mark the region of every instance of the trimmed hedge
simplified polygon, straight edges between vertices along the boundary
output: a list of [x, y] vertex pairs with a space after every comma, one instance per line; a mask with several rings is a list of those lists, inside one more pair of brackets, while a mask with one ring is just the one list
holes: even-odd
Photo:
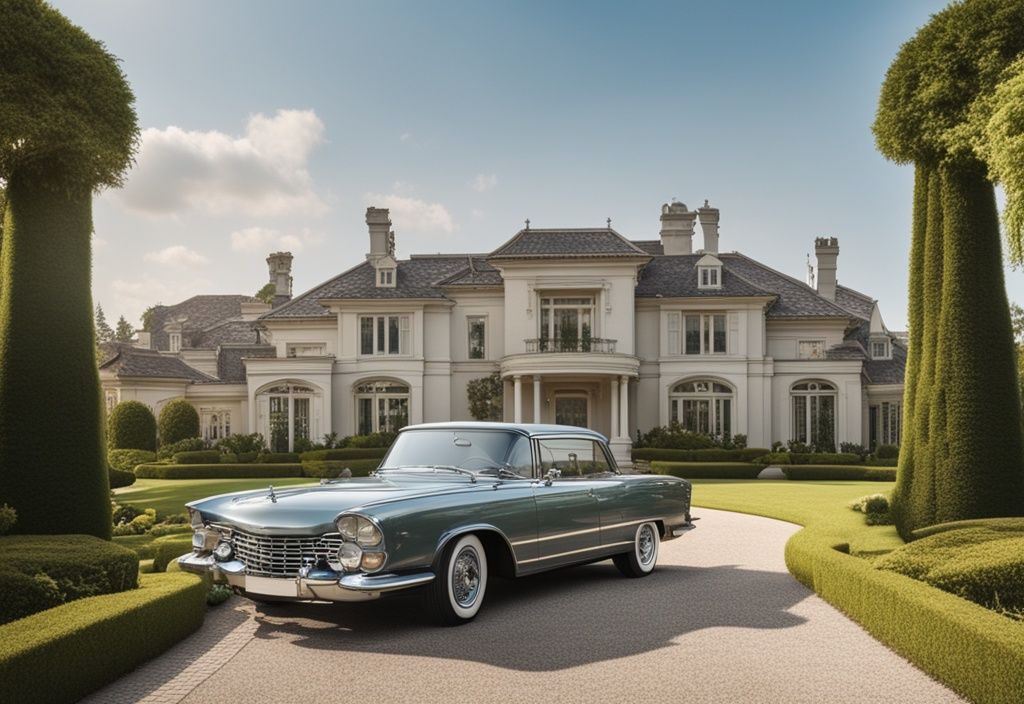
[[388, 447], [374, 447], [354, 448], [344, 448], [313, 450], [301, 453], [300, 458], [301, 462], [314, 461], [326, 461], [372, 459], [382, 459], [388, 451]]
[[[107, 445], [112, 451], [123, 450], [135, 450], [152, 452], [156, 451], [157, 427], [156, 419], [149, 407], [138, 401], [131, 400], [118, 403], [113, 409], [107, 419]], [[114, 465], [120, 470], [128, 468]], [[111, 464], [115, 461], [110, 458]]]
[[348, 468], [354, 477], [367, 476], [380, 465], [380, 459], [358, 459], [356, 460], [308, 460], [302, 462], [302, 471], [304, 476], [318, 478], [337, 478], [343, 469]]
[[192, 534], [178, 534], [155, 539], [151, 545], [153, 561], [152, 572], [165, 572], [169, 564], [192, 549]]
[[887, 481], [892, 482], [896, 480], [896, 468], [880, 467], [832, 465], [827, 464], [823, 465], [784, 465], [780, 467], [788, 480], [841, 480]]
[[638, 448], [631, 451], [633, 460], [681, 462], [750, 462], [771, 452], [766, 448], [752, 448], [732, 449], [712, 448], [692, 450], [665, 448]]
[[0, 538], [0, 593], [5, 595], [0, 601], [0, 623], [5, 623], [62, 603], [97, 595], [118, 592], [135, 588], [138, 582], [138, 558], [133, 551], [108, 541], [84, 535], [30, 536], [17, 535]]
[[109, 464], [113, 469], [131, 472], [138, 464], [150, 463], [156, 461], [157, 457], [155, 451], [132, 449], [113, 449], [108, 451], [107, 455]]
[[366, 435], [358, 435], [348, 436], [343, 440], [345, 448], [388, 448], [393, 444], [397, 436], [397, 432], [379, 432]]
[[997, 530], [1020, 532], [1024, 533], [1024, 518], [1012, 517], [1008, 518], [982, 519], [969, 519], [930, 526], [913, 531], [913, 536], [915, 540], [940, 533], [963, 528], [985, 527]]
[[198, 412], [189, 402], [183, 399], [176, 399], [167, 403], [160, 412], [158, 425], [160, 444], [162, 446], [169, 445], [185, 439], [198, 438], [200, 434], [200, 422]]
[[770, 453], [756, 459], [759, 464], [766, 465], [858, 465], [862, 462], [860, 455], [850, 453], [805, 453], [784, 452], [780, 453]]
[[262, 464], [292, 464], [301, 462], [299, 453], [281, 452], [270, 452], [260, 454], [257, 459], [257, 463]]
[[219, 450], [200, 450], [196, 451], [186, 451], [173, 454], [173, 462], [176, 464], [212, 464], [221, 462], [221, 454]]
[[203, 438], [197, 437], [183, 439], [171, 444], [165, 444], [160, 446], [157, 452], [157, 456], [159, 460], [171, 459], [174, 454], [181, 452], [198, 451], [211, 449], [208, 443]]
[[898, 458], [885, 458], [869, 457], [863, 463], [868, 466], [885, 467], [894, 467], [898, 466]]
[[134, 484], [136, 480], [136, 475], [131, 471], [124, 471], [111, 468], [109, 471], [109, 483], [110, 489], [120, 488]]
[[218, 463], [216, 464], [163, 464], [140, 465], [134, 470], [138, 478], [163, 479], [220, 479], [303, 477], [302, 464], [273, 464], [269, 465], [253, 464], [234, 464]]
[[73, 702], [113, 681], [166, 650], [199, 628], [205, 615], [207, 586], [200, 577], [186, 573], [142, 575], [140, 588], [120, 593], [93, 597], [47, 610], [0, 627], [0, 702]]
[[652, 471], [657, 474], [664, 474], [688, 479], [701, 478], [738, 479], [756, 479], [763, 467], [747, 463], [707, 462], [666, 462], [656, 461], [651, 463]]

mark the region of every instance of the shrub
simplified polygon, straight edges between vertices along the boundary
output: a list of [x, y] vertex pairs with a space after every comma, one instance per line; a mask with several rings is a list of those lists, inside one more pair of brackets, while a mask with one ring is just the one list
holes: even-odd
[[338, 478], [343, 470], [347, 468], [352, 472], [352, 476], [367, 476], [380, 465], [380, 459], [358, 459], [356, 460], [311, 460], [303, 461], [301, 465], [303, 476], [318, 478]]
[[162, 575], [142, 575], [141, 588], [120, 593], [94, 597], [78, 603], [59, 606], [0, 627], [0, 702], [73, 702], [107, 684], [161, 653], [194, 631], [201, 625], [205, 612], [206, 585], [201, 578], [185, 573]]
[[112, 449], [108, 451], [108, 461], [111, 467], [116, 470], [131, 472], [136, 465], [155, 461], [157, 458], [156, 452], [150, 450], [128, 449]]
[[31, 575], [0, 565], [0, 590], [5, 596], [0, 602], [0, 625], [49, 609], [64, 603], [64, 598], [56, 582], [47, 575], [42, 573]]
[[844, 453], [858, 455], [863, 460], [869, 453], [867, 449], [861, 444], [846, 442], [841, 442], [839, 448], [841, 453]]
[[686, 450], [666, 448], [641, 448], [632, 450], [632, 459], [636, 460], [657, 461], [698, 462], [748, 462], [764, 455], [769, 451], [763, 448], [747, 448], [727, 450], [720, 448], [711, 448], [695, 450]]
[[154, 527], [156, 517], [156, 513], [154, 509], [146, 509], [140, 513], [133, 507], [124, 507], [130, 511], [123, 511], [118, 522], [113, 525], [113, 536], [140, 535], [147, 532]]
[[195, 438], [200, 435], [200, 422], [198, 412], [189, 402], [183, 399], [176, 399], [167, 403], [160, 412], [158, 427], [160, 442], [161, 446], [172, 444], [184, 439]]
[[864, 496], [856, 500], [850, 504], [850, 508], [864, 514], [867, 525], [890, 525], [892, 522], [890, 514], [890, 501], [887, 495], [878, 493]]
[[153, 572], [165, 572], [170, 564], [179, 557], [192, 549], [192, 534], [184, 535], [179, 534], [162, 537], [154, 540], [152, 545], [153, 553]]
[[217, 464], [193, 465], [161, 464], [141, 465], [135, 471], [136, 477], [155, 479], [222, 479], [303, 477], [302, 464], [229, 464], [215, 463]]
[[258, 456], [257, 461], [262, 464], [292, 464], [300, 462], [300, 456], [298, 453], [286, 452], [266, 452]]
[[668, 426], [655, 427], [638, 437], [638, 447], [665, 448], [692, 450], [716, 447], [717, 443], [715, 439], [706, 435], [688, 432], [677, 423], [673, 423]]
[[17, 513], [15, 509], [5, 503], [0, 506], [0, 536], [4, 535], [9, 532], [16, 523], [17, 519]]
[[107, 420], [107, 441], [109, 449], [126, 449], [143, 450], [152, 452], [156, 449], [157, 429], [156, 420], [150, 408], [141, 402], [132, 400], [118, 403], [110, 413]]
[[321, 448], [317, 448], [313, 441], [307, 438], [296, 438], [293, 443], [294, 451], [296, 453], [301, 453], [317, 449], [323, 449]]
[[[191, 526], [186, 523], [181, 523], [165, 520], [164, 522], [154, 525], [149, 534], [151, 537], [161, 537], [169, 535], [175, 535], [193, 532]], [[177, 516], [171, 517], [176, 519]]]
[[178, 452], [173, 455], [173, 460], [175, 464], [209, 464], [221, 462], [221, 453], [217, 450], [200, 450], [194, 451]]
[[496, 421], [501, 420], [503, 411], [503, 397], [504, 385], [497, 371], [488, 376], [474, 379], [468, 382], [466, 391], [470, 415], [477, 421]]
[[791, 452], [771, 453], [758, 458], [754, 461], [762, 465], [808, 464], [823, 465], [831, 464], [838, 465], [859, 465], [861, 459], [858, 455], [847, 453], [827, 453]]
[[899, 445], [884, 444], [876, 447], [874, 456], [879, 459], [898, 459], [899, 455]]
[[183, 439], [168, 445], [162, 445], [157, 452], [158, 459], [171, 459], [175, 453], [197, 451], [209, 449], [209, 443], [201, 437], [193, 437]]
[[218, 461], [222, 463], [231, 464], [237, 464], [239, 463], [237, 455], [233, 453], [227, 452], [221, 452], [220, 456]]
[[109, 470], [109, 483], [110, 489], [123, 488], [121, 487], [131, 486], [136, 480], [135, 474], [131, 471], [124, 471], [111, 468]]
[[780, 467], [788, 480], [812, 480], [859, 481], [895, 481], [896, 475], [896, 468], [875, 468], [858, 465], [851, 466], [835, 465], [784, 465]]
[[112, 520], [114, 525], [128, 523], [136, 517], [143, 514], [143, 511], [131, 505], [114, 505], [112, 512]]
[[242, 464], [251, 463], [255, 462], [258, 458], [259, 452], [242, 452], [237, 454], [237, 461]]
[[385, 447], [362, 447], [356, 448], [351, 448], [325, 449], [305, 452], [300, 455], [300, 461], [305, 462], [309, 461], [340, 460], [367, 459], [382, 459], [389, 449]]
[[704, 462], [668, 462], [656, 461], [651, 463], [652, 471], [657, 474], [665, 474], [689, 479], [704, 478], [735, 479], [756, 479], [762, 468], [759, 466], [748, 463]]
[[868, 466], [887, 467], [896, 467], [898, 464], [898, 458], [877, 458], [873, 456], [869, 456], [863, 463]]
[[226, 601], [232, 596], [233, 592], [230, 586], [223, 584], [212, 584], [209, 589], [206, 599], [207, 606], [216, 606]]
[[217, 448], [227, 453], [232, 453], [238, 455], [245, 453], [258, 453], [265, 448], [265, 443], [262, 435], [258, 433], [250, 434], [233, 434], [220, 440], [217, 444]]
[[363, 435], [355, 435], [346, 437], [344, 441], [344, 447], [351, 448], [366, 448], [370, 447], [379, 448], [388, 448], [393, 444], [398, 433], [385, 431]]
[[321, 443], [324, 449], [334, 449], [343, 447], [344, 438], [339, 437], [338, 433], [333, 431], [324, 435]]
[[737, 434], [731, 438], [731, 444], [733, 448], [739, 449], [743, 449], [747, 448], [747, 436], [744, 434]]

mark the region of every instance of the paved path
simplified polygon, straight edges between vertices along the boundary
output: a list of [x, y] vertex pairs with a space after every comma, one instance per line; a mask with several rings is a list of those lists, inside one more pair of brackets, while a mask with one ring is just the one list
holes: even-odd
[[358, 605], [259, 607], [237, 597], [210, 613], [202, 630], [176, 648], [88, 699], [90, 703], [144, 702], [148, 704], [323, 701], [404, 702], [637, 702], [850, 702], [938, 704], [962, 700], [883, 646], [792, 578], [783, 566], [783, 544], [798, 527], [764, 518], [700, 509], [699, 529], [662, 546], [658, 570], [647, 579], [627, 580], [608, 562], [510, 582], [492, 581], [482, 613], [472, 624], [443, 630], [428, 623], [415, 599], [404, 598]]

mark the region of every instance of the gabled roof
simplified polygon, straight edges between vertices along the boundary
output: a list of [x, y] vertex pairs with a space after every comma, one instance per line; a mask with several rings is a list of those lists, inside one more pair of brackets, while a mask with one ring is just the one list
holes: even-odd
[[190, 338], [190, 347], [198, 349], [215, 349], [221, 345], [232, 344], [257, 344], [257, 335], [252, 326], [252, 322], [243, 320], [230, 320], [192, 334]]
[[662, 242], [659, 240], [633, 240], [632, 244], [648, 254], [653, 255], [664, 255], [664, 248]]
[[876, 303], [876, 300], [864, 294], [844, 286], [837, 284], [836, 291], [836, 304], [855, 315], [859, 319], [871, 320], [872, 312]]
[[241, 303], [257, 300], [250, 296], [240, 295], [197, 295], [171, 306], [157, 305], [153, 310], [150, 327], [152, 332], [151, 344], [154, 349], [169, 350], [169, 336], [164, 330], [164, 325], [178, 319], [185, 318], [183, 325], [183, 339], [191, 339], [188, 333], [205, 330], [220, 323], [241, 317]]
[[503, 286], [504, 281], [499, 271], [487, 262], [485, 258], [472, 256], [467, 256], [466, 261], [466, 267], [452, 275], [440, 281], [437, 285], [443, 287], [499, 287]]
[[511, 259], [549, 257], [576, 258], [613, 257], [629, 256], [634, 257], [649, 257], [648, 253], [638, 247], [614, 230], [610, 227], [601, 229], [523, 229], [489, 255], [489, 259]]
[[232, 346], [222, 347], [218, 350], [217, 363], [218, 377], [221, 382], [236, 383], [246, 383], [245, 367], [242, 358], [276, 358], [276, 347], [272, 345], [252, 345], [250, 346]]
[[108, 371], [118, 378], [141, 378], [183, 380], [195, 383], [205, 383], [217, 381], [216, 379], [193, 368], [176, 356], [162, 354], [156, 350], [137, 348], [127, 344], [122, 344], [115, 355], [99, 366], [100, 370]]

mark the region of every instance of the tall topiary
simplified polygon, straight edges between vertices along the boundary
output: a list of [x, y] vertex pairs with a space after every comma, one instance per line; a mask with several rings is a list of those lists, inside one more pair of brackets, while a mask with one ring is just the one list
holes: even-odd
[[155, 452], [157, 436], [157, 421], [149, 407], [138, 401], [121, 401], [111, 412], [108, 417], [107, 432], [107, 441], [109, 449], [129, 449], [144, 450]]
[[[6, 203], [0, 266], [0, 495], [20, 514], [16, 531], [24, 533], [86, 533], [109, 538], [111, 527], [100, 388], [96, 369], [91, 292], [92, 192], [119, 185], [136, 149], [138, 134], [133, 95], [115, 57], [54, 9], [38, 0], [0, 0], [0, 180], [6, 181]], [[60, 417], [60, 433], [40, 432]]]
[[[915, 528], [943, 521], [1024, 513], [1024, 442], [1008, 304], [1004, 286], [998, 221], [991, 179], [1004, 179], [1009, 197], [1007, 223], [1014, 224], [1015, 185], [1024, 193], [1019, 141], [1024, 115], [1015, 101], [1024, 88], [1006, 84], [1020, 74], [1024, 43], [1024, 4], [1016, 0], [965, 0], [938, 12], [898, 53], [883, 82], [874, 129], [879, 151], [897, 163], [915, 163], [915, 186], [908, 317], [911, 335], [904, 397], [904, 435], [892, 513], [900, 533], [907, 539]], [[1019, 263], [1022, 248], [1011, 226], [1011, 254]]]
[[194, 407], [184, 399], [175, 399], [166, 404], [160, 413], [158, 426], [160, 445], [169, 445], [185, 439], [198, 437], [200, 433], [200, 422], [198, 414]]

